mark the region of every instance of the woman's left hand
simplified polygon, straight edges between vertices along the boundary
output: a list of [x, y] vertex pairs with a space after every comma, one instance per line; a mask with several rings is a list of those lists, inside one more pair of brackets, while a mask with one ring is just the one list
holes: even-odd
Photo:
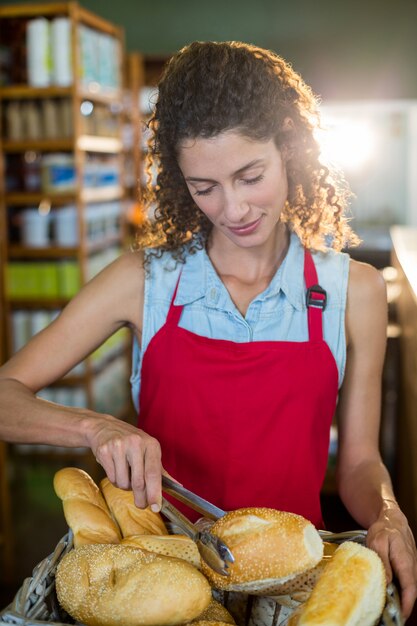
[[378, 553], [384, 564], [387, 575], [387, 583], [391, 582], [393, 577], [397, 578], [401, 588], [401, 603], [403, 616], [406, 620], [410, 615], [417, 596], [417, 557], [416, 546], [414, 538], [405, 516], [394, 501], [386, 501], [384, 509], [375, 522], [369, 527], [367, 537], [367, 545]]

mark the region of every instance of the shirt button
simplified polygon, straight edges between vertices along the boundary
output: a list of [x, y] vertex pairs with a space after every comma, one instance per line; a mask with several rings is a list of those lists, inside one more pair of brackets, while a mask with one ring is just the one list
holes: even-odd
[[210, 297], [213, 299], [215, 299], [217, 294], [217, 290], [214, 288], [213, 287], [210, 291]]

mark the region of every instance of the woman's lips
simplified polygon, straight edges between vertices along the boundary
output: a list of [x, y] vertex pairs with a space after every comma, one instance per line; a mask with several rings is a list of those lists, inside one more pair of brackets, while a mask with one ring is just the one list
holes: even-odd
[[236, 227], [234, 227], [228, 226], [228, 229], [234, 234], [239, 236], [243, 236], [252, 234], [258, 227], [261, 221], [262, 217], [259, 217], [258, 219], [253, 222], [251, 222], [242, 226]]

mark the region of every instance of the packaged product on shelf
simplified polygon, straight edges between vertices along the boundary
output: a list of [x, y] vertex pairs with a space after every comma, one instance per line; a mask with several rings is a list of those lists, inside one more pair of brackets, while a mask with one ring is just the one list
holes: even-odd
[[90, 27], [81, 24], [78, 29], [80, 60], [80, 79], [83, 86], [88, 90], [96, 91], [99, 87], [98, 74], [98, 61], [97, 56], [98, 52], [97, 39], [98, 33]]
[[38, 261], [25, 262], [13, 261], [8, 263], [7, 268], [7, 296], [10, 298], [25, 299], [48, 298], [55, 298], [60, 296], [58, 282], [57, 264], [44, 261]]
[[72, 153], [52, 153], [43, 157], [41, 170], [42, 182], [42, 190], [47, 193], [73, 192], [76, 187], [76, 173], [74, 157]]
[[30, 150], [25, 152], [23, 155], [23, 165], [22, 169], [23, 177], [23, 184], [25, 191], [32, 191], [36, 192], [41, 190], [41, 171], [42, 157], [40, 153], [35, 151]]
[[11, 318], [12, 332], [12, 347], [13, 353], [17, 352], [20, 349], [28, 342], [32, 335], [31, 333], [30, 320], [30, 311], [26, 310], [17, 310], [12, 312]]
[[61, 134], [62, 138], [71, 138], [73, 135], [73, 126], [72, 103], [68, 98], [64, 98], [57, 101], [58, 105], [59, 127], [61, 130]]
[[30, 208], [22, 211], [21, 232], [21, 237], [23, 245], [34, 247], [47, 247], [50, 242], [49, 232], [50, 224], [50, 215], [41, 213], [37, 208]]
[[47, 98], [41, 101], [43, 136], [46, 139], [56, 139], [62, 137], [62, 131], [59, 116], [59, 105], [57, 100]]
[[70, 298], [77, 294], [81, 287], [81, 282], [80, 269], [78, 263], [72, 260], [62, 261], [56, 264], [59, 284], [59, 296], [66, 298]]
[[42, 139], [43, 137], [43, 133], [42, 118], [40, 108], [35, 101], [29, 101], [20, 109], [22, 110], [24, 127], [25, 139], [33, 140]]
[[23, 116], [21, 108], [21, 103], [18, 101], [11, 101], [5, 105], [5, 132], [8, 139], [14, 141], [20, 141], [24, 139], [24, 135]]
[[31, 337], [37, 334], [49, 325], [51, 321], [51, 313], [47, 310], [37, 310], [35, 311], [31, 311], [29, 316], [30, 322], [30, 329]]
[[72, 64], [71, 35], [71, 23], [69, 17], [58, 17], [52, 20], [51, 27], [51, 42], [52, 68], [53, 84], [61, 86], [69, 86], [73, 83]]
[[54, 212], [54, 239], [57, 246], [70, 247], [78, 245], [79, 241], [79, 235], [78, 222], [77, 209], [75, 205], [67, 205], [69, 206], [64, 206], [58, 209]]
[[51, 70], [50, 47], [50, 26], [49, 22], [46, 18], [40, 17], [29, 21], [27, 25], [27, 34], [26, 38], [27, 48], [27, 63], [28, 81], [29, 85], [36, 87], [45, 87], [51, 85]]
[[99, 61], [98, 66], [98, 82], [103, 89], [111, 91], [116, 90], [120, 87], [119, 77], [120, 73], [119, 69], [120, 65], [120, 50], [118, 41], [110, 35], [105, 33], [98, 33], [97, 37], [98, 45], [98, 57]]

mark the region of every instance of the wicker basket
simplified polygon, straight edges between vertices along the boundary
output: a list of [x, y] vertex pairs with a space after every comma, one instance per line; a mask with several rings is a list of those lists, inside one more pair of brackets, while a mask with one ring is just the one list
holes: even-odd
[[[34, 569], [31, 577], [26, 579], [14, 598], [13, 602], [0, 613], [0, 626], [6, 624], [13, 624], [21, 626], [33, 626], [41, 624], [49, 624], [49, 626], [62, 626], [66, 624], [73, 624], [74, 620], [60, 607], [56, 597], [55, 588], [55, 571], [60, 560], [73, 546], [72, 532], [68, 532], [58, 543], [53, 553], [39, 563]], [[296, 606], [284, 606], [276, 602], [273, 598], [253, 596], [241, 593], [215, 591], [214, 595], [231, 612], [239, 626], [284, 626], [287, 619]], [[401, 614], [398, 594], [394, 585], [390, 584], [387, 590], [387, 599], [383, 614], [378, 626], [403, 626], [404, 622]], [[363, 543], [363, 537], [356, 537], [357, 541]]]

